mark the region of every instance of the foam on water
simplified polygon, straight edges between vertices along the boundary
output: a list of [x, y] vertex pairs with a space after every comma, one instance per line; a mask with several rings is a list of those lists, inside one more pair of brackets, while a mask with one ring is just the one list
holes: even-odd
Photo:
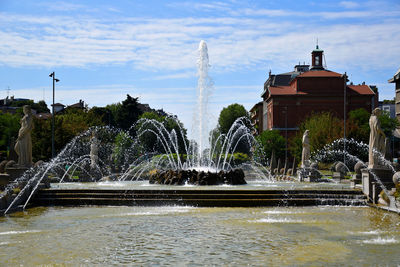
[[261, 218], [263, 219], [249, 220], [248, 221], [248, 222], [253, 223], [306, 223], [306, 222], [301, 220], [297, 220], [286, 218], [281, 218], [277, 219], [273, 218]]
[[165, 207], [159, 207], [145, 211], [128, 212], [113, 214], [109, 214], [101, 216], [102, 217], [121, 217], [140, 216], [149, 216], [166, 215], [180, 213], [184, 213], [192, 211], [195, 207], [183, 206], [173, 206], [167, 207], [169, 206]]
[[42, 232], [39, 230], [27, 230], [25, 231], [14, 231], [0, 232], [0, 235], [13, 235], [20, 234], [35, 233]]
[[295, 211], [286, 211], [276, 210], [273, 210], [269, 211], [265, 211], [262, 213], [269, 214], [298, 214], [303, 212]]
[[384, 238], [382, 237], [378, 237], [376, 238], [362, 241], [362, 243], [367, 244], [373, 244], [382, 245], [391, 244], [395, 244], [399, 243], [399, 241], [392, 237], [388, 237]]
[[126, 183], [118, 182], [110, 181], [112, 182], [105, 181], [107, 182], [102, 182], [96, 183], [100, 186], [115, 187], [122, 187], [126, 185]]
[[349, 234], [356, 235], [377, 235], [385, 233], [387, 233], [386, 231], [376, 230], [372, 230], [370, 231], [358, 231], [356, 232], [348, 231]]

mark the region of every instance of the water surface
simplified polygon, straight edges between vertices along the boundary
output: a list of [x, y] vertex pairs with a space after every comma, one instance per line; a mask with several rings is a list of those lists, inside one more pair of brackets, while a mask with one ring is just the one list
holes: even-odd
[[93, 265], [119, 265], [124, 264], [147, 265], [168, 265], [172, 266], [189, 265], [197, 266], [212, 265], [289, 265], [306, 266], [310, 265], [323, 266], [329, 265], [344, 266], [398, 265], [400, 258], [400, 216], [367, 207], [313, 207], [295, 208], [291, 207], [269, 208], [203, 208], [166, 206], [160, 207], [39, 207], [0, 218], [0, 265], [36, 265], [40, 264]]

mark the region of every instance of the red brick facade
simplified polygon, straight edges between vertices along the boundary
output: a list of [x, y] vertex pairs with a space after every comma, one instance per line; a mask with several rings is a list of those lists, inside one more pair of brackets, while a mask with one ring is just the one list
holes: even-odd
[[[349, 111], [360, 108], [364, 108], [370, 113], [378, 104], [378, 94], [374, 92], [370, 86], [366, 85], [347, 85], [347, 74], [341, 74], [324, 69], [322, 59], [322, 50], [318, 48], [312, 52], [312, 62], [318, 66], [313, 65], [309, 71], [307, 65], [297, 65], [293, 72], [275, 75], [270, 74], [268, 80], [264, 83], [263, 102], [263, 130], [277, 129], [282, 131], [286, 131], [290, 133], [296, 131], [303, 120], [313, 112], [318, 112], [327, 111], [331, 112], [340, 118], [343, 118], [345, 109], [347, 115]], [[319, 56], [317, 60], [313, 57]], [[346, 103], [343, 102], [346, 97]]]

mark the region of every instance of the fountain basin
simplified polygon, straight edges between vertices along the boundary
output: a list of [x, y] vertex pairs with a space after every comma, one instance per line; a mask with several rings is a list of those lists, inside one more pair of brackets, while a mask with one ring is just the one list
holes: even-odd
[[128, 186], [124, 183], [103, 183], [104, 187], [98, 184], [86, 185], [73, 183], [69, 184], [57, 184], [48, 189], [40, 189], [32, 201], [32, 205], [41, 206], [74, 206], [97, 205], [134, 206], [157, 206], [174, 205], [202, 207], [249, 207], [272, 206], [299, 206], [322, 205], [366, 205], [365, 197], [360, 190], [345, 188], [337, 186], [336, 188], [330, 184], [326, 184], [325, 188], [319, 183], [319, 188], [293, 187], [293, 183], [290, 188], [288, 184], [280, 188], [276, 187], [276, 184], [270, 185], [253, 184], [238, 186], [181, 186], [151, 185], [144, 182], [141, 183], [137, 182]]

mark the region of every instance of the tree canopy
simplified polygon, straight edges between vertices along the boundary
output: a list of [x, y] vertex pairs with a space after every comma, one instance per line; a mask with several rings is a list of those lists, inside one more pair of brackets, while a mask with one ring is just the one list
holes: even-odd
[[143, 113], [139, 108], [138, 104], [139, 104], [137, 96], [136, 98], [132, 97], [128, 94], [126, 100], [122, 101], [121, 105], [116, 105], [116, 108], [113, 113], [116, 126], [124, 130], [129, 130], [130, 127], [138, 120], [139, 116]]
[[286, 143], [285, 138], [280, 134], [278, 130], [266, 130], [268, 131], [263, 131], [261, 134], [256, 137], [256, 139], [261, 145], [265, 157], [270, 158], [273, 150], [274, 151], [277, 158], [283, 157], [285, 153]]
[[305, 130], [309, 130], [310, 134], [309, 135], [311, 152], [320, 150], [327, 144], [331, 143], [335, 140], [343, 137], [343, 126], [341, 120], [329, 112], [322, 112], [320, 113], [313, 113], [301, 123], [300, 128], [297, 134], [290, 139], [290, 144], [289, 149], [291, 152], [291, 154], [295, 156], [297, 161], [299, 162], [301, 158], [302, 144], [302, 136]]
[[[166, 135], [165, 130], [170, 134], [173, 130], [176, 134], [176, 139], [178, 143], [179, 152], [184, 153], [185, 151], [184, 142], [188, 143], [187, 135], [187, 131], [184, 127], [182, 123], [175, 117], [171, 116], [164, 116], [160, 115], [155, 112], [144, 112], [138, 119], [143, 119], [136, 127], [136, 131], [141, 131], [142, 133], [140, 137], [140, 140], [144, 150], [148, 152], [149, 151], [154, 151], [158, 152], [163, 153], [167, 152], [161, 144], [161, 140], [157, 138], [157, 134], [162, 134]], [[153, 120], [157, 123], [149, 123], [149, 120]], [[166, 140], [170, 141], [168, 137]], [[164, 131], [163, 127], [165, 127]], [[157, 121], [159, 124], [158, 126]]]
[[236, 104], [232, 104], [227, 107], [223, 108], [221, 112], [220, 113], [218, 121], [220, 133], [224, 134], [228, 133], [229, 130], [234, 122], [237, 118], [244, 117], [249, 118], [249, 114], [243, 105], [242, 105], [235, 103]]

